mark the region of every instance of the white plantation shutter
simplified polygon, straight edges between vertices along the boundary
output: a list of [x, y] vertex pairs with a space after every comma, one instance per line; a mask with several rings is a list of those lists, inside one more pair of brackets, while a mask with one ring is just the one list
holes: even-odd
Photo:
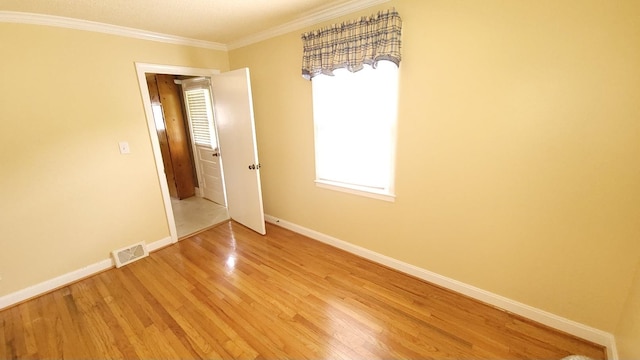
[[212, 111], [210, 101], [210, 94], [208, 89], [194, 89], [185, 91], [185, 100], [189, 117], [190, 117], [193, 136], [193, 140], [197, 145], [215, 148], [217, 147], [216, 141], [212, 127]]

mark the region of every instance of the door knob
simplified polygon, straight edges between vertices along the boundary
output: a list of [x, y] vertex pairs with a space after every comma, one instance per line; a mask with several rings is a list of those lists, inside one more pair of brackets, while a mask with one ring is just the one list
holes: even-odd
[[219, 153], [213, 153], [212, 156], [217, 157], [219, 156]]

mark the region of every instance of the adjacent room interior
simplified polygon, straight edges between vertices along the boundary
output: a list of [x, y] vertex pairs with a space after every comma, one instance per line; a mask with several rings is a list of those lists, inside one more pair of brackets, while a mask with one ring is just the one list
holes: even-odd
[[228, 219], [223, 182], [219, 160], [219, 150], [217, 144], [217, 136], [213, 126], [213, 114], [208, 82], [203, 78], [165, 74], [144, 73], [149, 94], [148, 101], [151, 106], [153, 122], [158, 139], [159, 151], [162, 161], [178, 238], [183, 238], [213, 226]]
[[[82, 1], [5, 0], [0, 6], [1, 117], [6, 125], [0, 135], [1, 190], [0, 225], [0, 358], [113, 357], [117, 358], [204, 357], [247, 358], [560, 358], [573, 355], [612, 359], [640, 359], [640, 46], [640, 2], [629, 0], [544, 1], [322, 0], [216, 1], [206, 4], [136, 1], [82, 7]], [[302, 72], [305, 35], [340, 24], [360, 22], [392, 11], [401, 17], [401, 60], [397, 69], [397, 119], [384, 134], [393, 134], [393, 146], [368, 169], [384, 164], [391, 174], [371, 193], [352, 185], [347, 192], [318, 174], [315, 74]], [[225, 82], [243, 95], [244, 136], [238, 136], [231, 97], [215, 86]], [[113, 253], [122, 250], [137, 254], [137, 246], [145, 247], [140, 259], [117, 269]]]

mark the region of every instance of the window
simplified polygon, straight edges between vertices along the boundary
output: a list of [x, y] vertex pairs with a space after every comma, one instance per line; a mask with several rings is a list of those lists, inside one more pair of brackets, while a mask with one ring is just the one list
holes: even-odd
[[365, 195], [390, 201], [394, 200], [394, 165], [396, 133], [398, 78], [398, 66], [391, 61], [379, 61], [375, 70], [366, 64], [362, 70], [352, 73], [345, 69], [336, 69], [333, 76], [320, 75], [312, 78], [313, 107], [315, 135], [316, 184], [323, 187]]
[[208, 89], [198, 88], [196, 89], [190, 89], [185, 91], [185, 104], [186, 104], [192, 130], [193, 138], [196, 145], [204, 146], [212, 148], [217, 148], [216, 139], [212, 134], [215, 134], [212, 121], [213, 117], [210, 101], [210, 93]]

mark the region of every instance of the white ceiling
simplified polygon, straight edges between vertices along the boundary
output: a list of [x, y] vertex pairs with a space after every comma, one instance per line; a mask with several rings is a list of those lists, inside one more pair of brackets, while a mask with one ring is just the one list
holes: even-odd
[[22, 12], [57, 16], [96, 22], [227, 45], [243, 41], [257, 34], [268, 32], [275, 28], [300, 24], [303, 19], [327, 20], [326, 16], [354, 11], [389, 0], [160, 0], [1, 0], [0, 5], [0, 12]]

